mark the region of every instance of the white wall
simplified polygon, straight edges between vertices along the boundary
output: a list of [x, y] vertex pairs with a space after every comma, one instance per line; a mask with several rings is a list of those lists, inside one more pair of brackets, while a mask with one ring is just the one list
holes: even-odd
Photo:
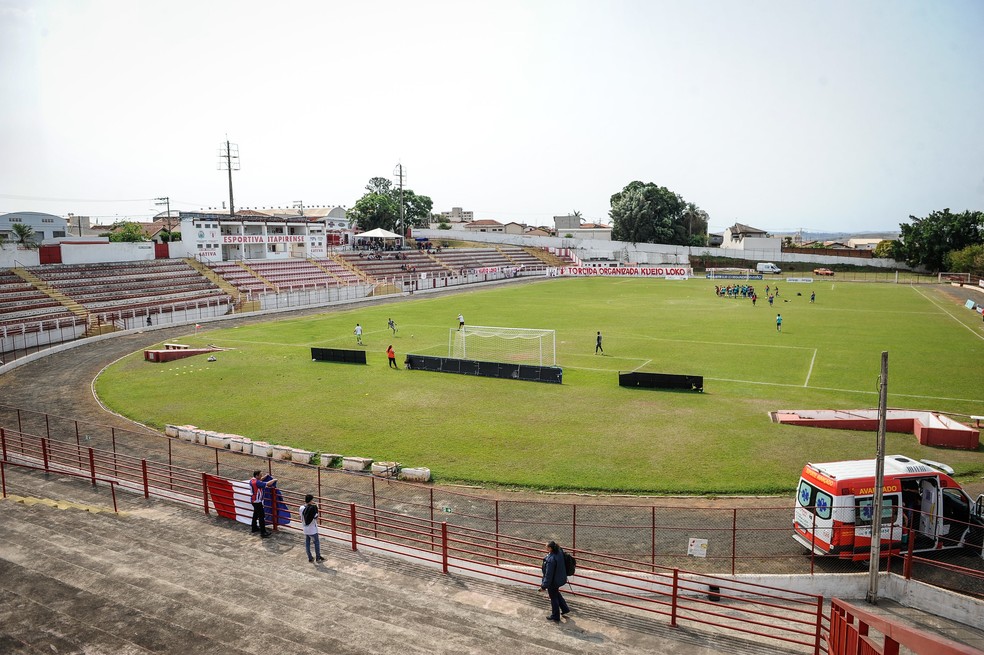
[[148, 260], [155, 260], [155, 247], [153, 242], [121, 242], [117, 243], [97, 244], [81, 244], [61, 243], [62, 264], [75, 264]]
[[40, 262], [38, 250], [23, 249], [13, 244], [8, 243], [0, 248], [0, 268], [8, 268], [38, 266]]
[[[889, 259], [869, 259], [793, 253], [784, 253], [771, 247], [766, 250], [728, 248], [675, 246], [660, 244], [632, 244], [627, 242], [586, 239], [483, 233], [467, 234], [467, 240], [482, 243], [495, 243], [531, 247], [541, 247], [568, 248], [574, 250], [581, 259], [602, 258], [641, 264], [689, 264], [691, 257], [707, 256], [726, 257], [746, 260], [752, 268], [756, 262], [773, 262], [785, 269], [790, 262], [810, 265], [799, 267], [804, 269], [816, 264], [840, 264], [869, 266], [890, 269], [910, 269], [904, 263]], [[463, 239], [461, 232], [442, 230], [414, 229], [414, 237], [426, 237], [434, 241]], [[758, 239], [764, 241], [779, 241], [770, 239]]]

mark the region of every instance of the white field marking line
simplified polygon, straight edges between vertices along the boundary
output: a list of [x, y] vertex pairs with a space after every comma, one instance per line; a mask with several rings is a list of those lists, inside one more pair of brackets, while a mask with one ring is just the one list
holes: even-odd
[[813, 369], [817, 353], [817, 349], [815, 348], [810, 364], [809, 368], [803, 387], [808, 387], [810, 378], [812, 374], [812, 369]]
[[922, 296], [937, 308], [939, 311], [944, 313], [973, 334], [978, 338], [984, 340], [984, 334], [980, 334], [973, 328], [963, 322], [953, 314], [944, 306], [940, 304], [934, 299], [926, 294], [921, 290], [914, 286], [910, 285], [910, 287]]
[[[801, 385], [795, 384], [742, 380], [723, 378], [716, 378], [704, 376], [704, 380], [719, 381], [732, 383], [797, 388], [801, 388]], [[972, 399], [949, 397], [945, 397], [898, 393], [892, 392], [892, 397], [900, 397], [933, 400], [942, 400], [975, 403], [980, 403], [980, 398]], [[872, 391], [823, 387], [810, 387], [811, 390], [830, 391], [841, 393], [856, 393], [870, 395], [876, 395], [880, 392], [876, 390]]]
[[652, 359], [649, 359], [644, 362], [632, 370], [633, 372], [637, 371], [652, 362]]
[[753, 347], [791, 349], [812, 350], [807, 346], [798, 346], [770, 344], [723, 342], [680, 339], [673, 339], [654, 337], [647, 335], [642, 336], [630, 334], [628, 335], [620, 335], [619, 339], [623, 338], [672, 343], [699, 344], [717, 346], [735, 346], [744, 348]]

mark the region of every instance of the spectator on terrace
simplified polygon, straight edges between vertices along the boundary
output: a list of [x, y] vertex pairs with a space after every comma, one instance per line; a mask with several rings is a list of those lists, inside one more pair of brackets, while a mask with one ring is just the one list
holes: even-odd
[[570, 609], [562, 595], [560, 589], [567, 581], [566, 565], [563, 552], [553, 540], [546, 545], [548, 554], [544, 557], [542, 565], [543, 576], [540, 587], [540, 591], [547, 591], [551, 604], [551, 614], [545, 618], [551, 621], [560, 622], [560, 616], [570, 613]]
[[[305, 547], [309, 562], [323, 562], [324, 560], [320, 552], [320, 543], [317, 518], [319, 511], [317, 505], [313, 503], [314, 496], [308, 493], [305, 497], [305, 503], [299, 507], [299, 514], [302, 518], [303, 530], [305, 537]], [[311, 547], [312, 540], [315, 548], [315, 556], [312, 558]]]
[[[251, 498], [251, 502], [253, 509], [251, 521], [251, 532], [255, 533], [259, 532], [261, 537], [267, 537], [273, 534], [266, 529], [264, 501], [265, 488], [275, 486], [277, 481], [274, 477], [266, 480], [262, 479], [260, 470], [254, 470], [253, 476], [250, 480]], [[272, 506], [276, 511], [276, 498], [272, 499]]]

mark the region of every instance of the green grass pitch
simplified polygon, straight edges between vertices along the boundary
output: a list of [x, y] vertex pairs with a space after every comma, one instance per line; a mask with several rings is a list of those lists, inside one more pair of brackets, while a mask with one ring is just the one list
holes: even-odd
[[[803, 463], [873, 456], [875, 433], [783, 426], [771, 423], [767, 412], [780, 409], [877, 408], [880, 352], [889, 351], [889, 407], [984, 415], [984, 335], [978, 317], [931, 287], [820, 281], [811, 284], [779, 283], [781, 293], [772, 309], [763, 298], [766, 281], [758, 283], [759, 303], [715, 297], [711, 280], [583, 279], [572, 278], [414, 298], [387, 305], [348, 306], [318, 315], [244, 327], [203, 330], [181, 341], [195, 345], [210, 343], [230, 349], [208, 364], [203, 356], [166, 364], [146, 363], [138, 352], [109, 367], [95, 383], [100, 399], [119, 413], [154, 426], [185, 423], [304, 448], [430, 467], [436, 480], [542, 488], [654, 493], [784, 493], [793, 489]], [[561, 385], [404, 370], [403, 354], [447, 355], [448, 331], [461, 312], [469, 324], [556, 329]], [[945, 461], [966, 479], [984, 472], [982, 453], [921, 447], [912, 434], [888, 434], [888, 452]], [[619, 388], [616, 372], [629, 370], [704, 375], [703, 394]], [[352, 329], [362, 324], [369, 366], [312, 362], [310, 347], [358, 348]], [[389, 369], [384, 351], [392, 343], [402, 368]], [[603, 333], [605, 356], [594, 354], [595, 332]], [[395, 337], [386, 327], [391, 316], [400, 330]], [[783, 313], [782, 334], [776, 332], [775, 317]]]

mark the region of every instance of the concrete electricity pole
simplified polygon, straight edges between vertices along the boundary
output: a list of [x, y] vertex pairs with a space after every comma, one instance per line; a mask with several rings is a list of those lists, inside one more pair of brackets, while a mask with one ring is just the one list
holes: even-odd
[[168, 231], [172, 231], [172, 226], [169, 205], [169, 197], [159, 197], [154, 200], [156, 200], [155, 205], [159, 206], [166, 205], [166, 223]]
[[394, 171], [394, 175], [398, 177], [399, 184], [400, 202], [399, 233], [402, 241], [405, 236], [405, 212], [403, 188], [405, 176], [405, 173], [401, 163], [399, 163]]
[[218, 166], [218, 170], [228, 170], [229, 198], [230, 207], [229, 215], [233, 217], [235, 213], [234, 204], [232, 176], [232, 171], [240, 169], [238, 148], [238, 144], [232, 144], [227, 140], [220, 145], [219, 155], [220, 159]]

